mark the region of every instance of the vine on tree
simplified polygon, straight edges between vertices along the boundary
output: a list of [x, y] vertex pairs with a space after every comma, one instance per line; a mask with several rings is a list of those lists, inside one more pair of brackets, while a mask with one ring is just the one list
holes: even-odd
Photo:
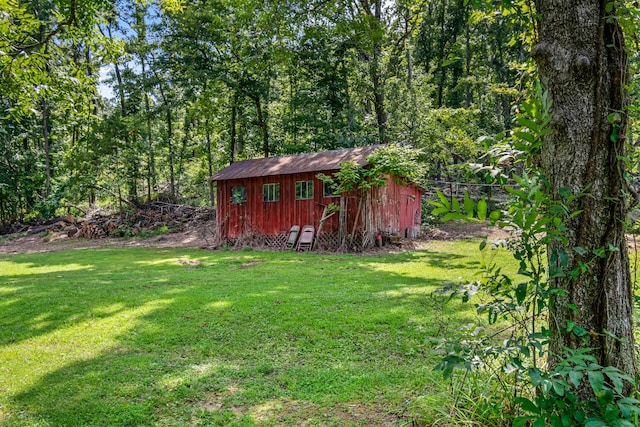
[[[513, 421], [514, 426], [633, 426], [640, 420], [640, 401], [623, 393], [627, 383], [635, 386], [635, 379], [613, 367], [599, 365], [589, 353], [591, 334], [599, 334], [567, 319], [551, 319], [582, 340], [583, 347], [575, 350], [568, 349], [561, 355], [555, 355], [560, 362], [550, 371], [546, 364], [549, 354], [548, 344], [551, 333], [546, 326], [552, 313], [553, 296], [562, 296], [563, 291], [552, 286], [550, 280], [556, 277], [569, 277], [575, 280], [582, 274], [588, 273], [590, 264], [581, 262], [571, 271], [568, 267], [569, 254], [559, 250], [546, 253], [553, 241], [566, 242], [564, 222], [580, 214], [568, 208], [575, 199], [588, 196], [588, 188], [575, 195], [568, 189], [561, 189], [561, 201], [549, 198], [548, 182], [538, 165], [543, 136], [550, 132], [551, 104], [548, 96], [538, 86], [535, 98], [521, 106], [525, 114], [517, 119], [521, 127], [492, 148], [489, 165], [475, 165], [476, 171], [490, 174], [503, 184], [510, 197], [508, 209], [487, 213], [484, 201], [475, 202], [466, 195], [463, 203], [439, 193], [439, 201], [432, 202], [434, 214], [444, 215], [443, 219], [488, 220], [511, 232], [511, 238], [493, 242], [485, 240], [479, 245], [483, 253], [500, 248], [507, 249], [519, 265], [517, 275], [508, 275], [491, 260], [483, 262], [481, 279], [473, 283], [446, 287], [449, 297], [460, 295], [464, 302], [475, 301], [477, 313], [484, 316], [496, 331], [488, 334], [482, 327], [464, 326], [456, 336], [435, 340], [442, 357], [436, 368], [449, 378], [457, 368], [467, 373], [484, 372], [497, 380], [502, 394], [492, 397]], [[592, 251], [596, 258], [615, 248], [610, 245]], [[580, 256], [587, 252], [584, 248], [574, 247], [573, 251]], [[580, 391], [586, 382], [590, 391], [586, 396]]]

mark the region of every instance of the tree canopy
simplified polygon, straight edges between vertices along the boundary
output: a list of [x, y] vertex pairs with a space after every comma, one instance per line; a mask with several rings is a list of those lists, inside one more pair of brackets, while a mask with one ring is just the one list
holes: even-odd
[[0, 195], [0, 223], [47, 216], [72, 207], [114, 202], [113, 193], [134, 201], [157, 197], [184, 198], [212, 204], [213, 194], [205, 177], [232, 161], [253, 157], [335, 149], [390, 142], [423, 150], [430, 177], [457, 176], [464, 161], [477, 158], [484, 147], [476, 139], [512, 128], [512, 106], [527, 84], [529, 71], [522, 63], [528, 50], [525, 25], [504, 15], [502, 6], [488, 3], [479, 8], [462, 1], [319, 1], [187, 0], [179, 2], [59, 1], [3, 2], [0, 22], [1, 116]]

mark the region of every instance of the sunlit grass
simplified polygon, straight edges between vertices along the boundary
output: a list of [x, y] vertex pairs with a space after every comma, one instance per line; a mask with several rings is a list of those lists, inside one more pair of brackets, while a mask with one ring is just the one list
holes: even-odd
[[0, 271], [2, 276], [8, 276], [27, 275], [51, 273], [59, 273], [84, 269], [89, 269], [93, 266], [87, 265], [83, 265], [72, 263], [64, 265], [37, 265], [28, 263], [20, 264], [4, 261], [0, 261]]
[[[166, 300], [157, 300], [134, 309], [124, 310], [119, 310], [109, 315], [107, 310], [105, 318], [100, 316], [101, 309], [96, 310], [98, 318], [77, 322], [73, 316], [66, 325], [55, 328], [51, 328], [50, 332], [10, 345], [3, 346], [0, 350], [0, 358], [3, 362], [3, 369], [12, 374], [6, 378], [2, 378], [3, 386], [15, 393], [19, 393], [24, 391], [44, 376], [77, 362], [91, 359], [117, 346], [117, 337], [125, 334], [136, 326], [136, 320], [170, 302]], [[33, 331], [48, 329], [51, 324], [47, 315], [41, 315], [34, 319], [32, 326]]]
[[443, 283], [472, 280], [479, 266], [478, 242], [440, 242], [435, 249], [369, 256], [301, 254], [276, 252], [214, 252], [142, 248], [60, 252], [0, 257], [0, 424], [9, 426], [56, 425], [73, 426], [184, 425], [395, 425], [410, 418], [412, 402], [419, 396], [444, 394], [448, 388], [439, 374], [431, 372], [436, 360], [428, 338], [440, 336], [475, 317], [473, 308], [454, 301], [446, 305], [430, 295]]

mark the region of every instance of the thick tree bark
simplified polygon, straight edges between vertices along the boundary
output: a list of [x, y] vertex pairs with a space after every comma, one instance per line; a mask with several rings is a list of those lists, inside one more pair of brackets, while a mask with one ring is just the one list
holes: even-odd
[[[566, 243], [553, 243], [549, 249], [550, 261], [555, 250], [568, 253], [568, 271], [578, 267], [580, 261], [590, 267], [575, 280], [567, 276], [552, 279], [552, 285], [564, 291], [565, 295], [554, 299], [550, 317], [552, 365], [564, 347], [575, 348], [584, 347], [583, 339], [567, 331], [567, 321], [572, 321], [590, 331], [589, 347], [593, 348], [593, 354], [602, 366], [614, 366], [631, 375], [636, 373], [633, 332], [632, 291], [624, 223], [626, 215], [623, 151], [624, 137], [626, 123], [625, 88], [626, 56], [622, 32], [617, 21], [605, 18], [616, 13], [605, 13], [606, 0], [536, 0], [536, 8], [540, 16], [539, 39], [532, 53], [538, 65], [540, 78], [552, 101], [552, 134], [545, 137], [541, 163], [549, 181], [551, 196], [558, 201], [564, 200], [561, 194], [569, 190], [575, 195], [584, 191], [589, 193], [570, 204], [571, 212], [582, 212], [567, 222]], [[594, 250], [606, 249], [604, 258], [594, 255]], [[575, 250], [577, 246], [587, 251], [583, 256]]]

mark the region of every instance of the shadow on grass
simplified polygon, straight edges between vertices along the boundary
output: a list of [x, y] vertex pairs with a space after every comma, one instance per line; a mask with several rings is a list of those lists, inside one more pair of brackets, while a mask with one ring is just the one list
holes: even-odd
[[[142, 425], [157, 424], [190, 425], [202, 423], [212, 425], [301, 424], [295, 412], [287, 410], [292, 403], [318, 409], [304, 414], [320, 423], [346, 421], [323, 419], [331, 406], [368, 402], [379, 406], [381, 419], [370, 424], [379, 426], [410, 395], [426, 387], [434, 359], [425, 341], [429, 336], [468, 321], [471, 314], [455, 304], [445, 308], [427, 296], [443, 283], [451, 280], [447, 273], [465, 266], [464, 256], [421, 252], [368, 258], [249, 252], [230, 253], [142, 250], [87, 252], [84, 260], [69, 252], [54, 256], [34, 255], [9, 258], [12, 263], [29, 263], [35, 274], [4, 275], [2, 318], [0, 322], [0, 350], [9, 360], [3, 391], [8, 395], [9, 425], [48, 423], [52, 425]], [[384, 270], [405, 263], [429, 266], [425, 271]], [[73, 262], [83, 267], [62, 272], [60, 268]], [[350, 422], [356, 422], [364, 416], [355, 414]], [[54, 271], [42, 272], [45, 265]]]

